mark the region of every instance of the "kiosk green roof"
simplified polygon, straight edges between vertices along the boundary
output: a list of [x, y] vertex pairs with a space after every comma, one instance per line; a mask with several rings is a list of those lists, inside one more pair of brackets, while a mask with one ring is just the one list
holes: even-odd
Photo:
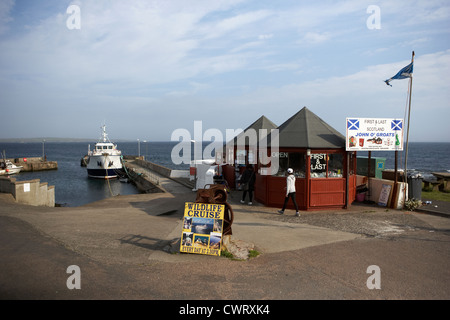
[[[279, 147], [307, 148], [312, 149], [334, 149], [345, 148], [345, 137], [340, 133], [329, 125], [306, 107], [303, 108], [278, 127], [279, 133]], [[270, 134], [267, 139], [269, 145], [273, 142]]]

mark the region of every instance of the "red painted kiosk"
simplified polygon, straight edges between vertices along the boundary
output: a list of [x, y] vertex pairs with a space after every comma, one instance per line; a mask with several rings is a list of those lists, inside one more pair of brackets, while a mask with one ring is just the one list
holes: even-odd
[[[264, 137], [271, 132], [272, 129], [277, 129], [276, 125], [266, 117], [263, 115], [233, 139], [232, 143], [227, 143], [224, 147], [223, 154], [219, 157], [225, 160], [225, 162], [229, 164], [222, 167], [222, 173], [229, 186], [234, 187], [236, 184], [236, 179], [242, 173], [245, 168], [246, 164], [251, 163], [253, 164], [257, 156], [257, 151], [259, 144], [259, 139]], [[253, 135], [249, 134], [250, 130], [254, 130]], [[242, 144], [242, 148], [238, 148], [238, 143]], [[256, 139], [249, 139], [252, 135]], [[227, 158], [222, 157], [224, 153]], [[239, 139], [243, 138], [242, 141]]]
[[[257, 172], [255, 187], [255, 200], [270, 207], [282, 207], [285, 198], [286, 172], [288, 168], [292, 168], [296, 177], [296, 199], [300, 209], [305, 210], [332, 208], [345, 208], [355, 200], [356, 182], [356, 153], [345, 151], [345, 137], [305, 107], [298, 112], [277, 128], [279, 135], [279, 144], [278, 153], [271, 150], [272, 139], [270, 133], [267, 137], [268, 157], [278, 157], [279, 164], [277, 172], [273, 172], [269, 169], [270, 165], [262, 165], [260, 156], [256, 165]], [[293, 208], [293, 204], [289, 201], [288, 208]], [[262, 151], [258, 149], [258, 153]]]

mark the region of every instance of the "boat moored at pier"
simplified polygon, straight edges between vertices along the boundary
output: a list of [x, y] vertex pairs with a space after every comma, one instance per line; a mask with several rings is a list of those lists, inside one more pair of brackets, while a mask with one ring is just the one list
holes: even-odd
[[121, 151], [117, 149], [117, 145], [111, 142], [108, 137], [106, 131], [106, 127], [104, 124], [102, 127], [102, 133], [101, 137], [97, 143], [92, 151], [88, 149], [88, 154], [86, 162], [87, 172], [89, 177], [94, 178], [107, 179], [114, 178], [118, 177], [119, 173], [122, 169], [122, 157]]
[[18, 166], [14, 164], [9, 160], [5, 160], [0, 163], [0, 175], [10, 175], [19, 173], [22, 169], [23, 168], [22, 166]]

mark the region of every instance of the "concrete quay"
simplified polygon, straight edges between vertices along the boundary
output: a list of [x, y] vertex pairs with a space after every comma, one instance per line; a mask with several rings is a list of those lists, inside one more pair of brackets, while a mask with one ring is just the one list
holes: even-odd
[[21, 158], [7, 159], [9, 160], [13, 163], [18, 166], [24, 167], [20, 170], [23, 172], [38, 171], [53, 170], [57, 170], [58, 169], [58, 165], [57, 161], [48, 161], [45, 159], [41, 157], [29, 157], [27, 158]]
[[[346, 210], [303, 212], [299, 218], [289, 211], [282, 216], [276, 214], [277, 208], [268, 208], [257, 204], [250, 206], [239, 202], [242, 193], [233, 190], [228, 199], [234, 210], [233, 238], [254, 244], [260, 255], [245, 261], [238, 261], [223, 257], [170, 253], [170, 246], [180, 238], [183, 209], [185, 201], [194, 201], [196, 194], [189, 188], [171, 179], [161, 178], [160, 184], [167, 192], [160, 193], [118, 196], [79, 207], [35, 207], [15, 203], [11, 195], [0, 193], [0, 299], [138, 299], [161, 300], [288, 300], [318, 299], [335, 300], [376, 299], [450, 299], [450, 218], [421, 213], [412, 213], [363, 204], [354, 205]], [[69, 289], [67, 268], [72, 265], [80, 267], [81, 289]], [[367, 270], [375, 264], [380, 270], [381, 289], [369, 289], [367, 284], [371, 275]]]

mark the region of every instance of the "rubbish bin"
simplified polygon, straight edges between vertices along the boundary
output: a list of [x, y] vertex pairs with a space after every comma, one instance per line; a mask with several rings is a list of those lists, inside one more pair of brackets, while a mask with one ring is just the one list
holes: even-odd
[[414, 199], [421, 200], [422, 186], [423, 178], [419, 175], [410, 175], [412, 176], [408, 176], [408, 199]]

